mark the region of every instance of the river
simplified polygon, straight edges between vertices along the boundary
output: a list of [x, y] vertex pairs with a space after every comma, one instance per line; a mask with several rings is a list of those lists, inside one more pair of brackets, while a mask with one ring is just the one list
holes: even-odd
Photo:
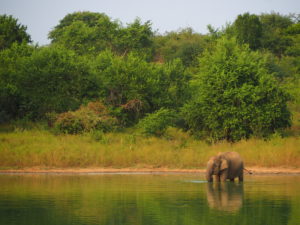
[[150, 174], [91, 174], [0, 174], [0, 225], [112, 225], [218, 225], [289, 225], [300, 225], [300, 175], [246, 175], [244, 183], [216, 183], [210, 184], [205, 181], [203, 174], [158, 173]]

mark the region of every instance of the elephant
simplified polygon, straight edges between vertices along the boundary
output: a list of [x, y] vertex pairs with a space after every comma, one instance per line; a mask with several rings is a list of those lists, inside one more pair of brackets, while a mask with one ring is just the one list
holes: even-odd
[[243, 161], [240, 155], [236, 152], [224, 152], [217, 154], [217, 155], [210, 158], [207, 164], [206, 177], [206, 178], [208, 182], [212, 182], [213, 180], [213, 175], [215, 175], [215, 180], [219, 182], [220, 181], [224, 182], [228, 179], [233, 182], [235, 178], [238, 177], [240, 182], [244, 181], [243, 180], [243, 172], [244, 168]]
[[207, 199], [209, 207], [216, 210], [223, 211], [228, 213], [232, 213], [236, 212], [242, 207], [243, 203], [243, 195], [244, 191], [243, 184], [241, 183], [227, 183], [222, 182], [218, 183], [207, 183]]

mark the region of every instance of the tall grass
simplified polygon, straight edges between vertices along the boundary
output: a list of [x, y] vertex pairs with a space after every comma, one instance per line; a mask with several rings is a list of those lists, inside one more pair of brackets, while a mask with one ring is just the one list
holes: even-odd
[[244, 159], [246, 166], [273, 167], [300, 167], [300, 139], [297, 137], [291, 137], [285, 138], [275, 137], [268, 141], [253, 139], [232, 144], [226, 142], [210, 145], [202, 141], [196, 140], [192, 138], [187, 134], [174, 129], [169, 129], [167, 138], [158, 138], [154, 137], [148, 138], [132, 133], [127, 132], [121, 133], [89, 133], [81, 135], [55, 135], [43, 129], [32, 129], [28, 130], [19, 130], [0, 132], [0, 168], [22, 168], [29, 167], [52, 168], [89, 167], [132, 168], [176, 168], [181, 169], [204, 168], [209, 157], [219, 152], [228, 151], [236, 151], [240, 153]]

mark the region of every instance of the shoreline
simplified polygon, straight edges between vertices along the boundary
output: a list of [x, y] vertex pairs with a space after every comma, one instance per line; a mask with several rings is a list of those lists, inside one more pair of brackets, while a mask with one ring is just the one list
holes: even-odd
[[[167, 173], [197, 173], [204, 174], [206, 169], [180, 169], [158, 168], [118, 168], [120, 169], [112, 168], [24, 168], [22, 169], [0, 169], [0, 174], [118, 174], [122, 173], [131, 174], [138, 174]], [[269, 175], [284, 174], [296, 174], [300, 175], [300, 168], [288, 168], [274, 167], [270, 168], [258, 167], [250, 167], [246, 168], [252, 172], [251, 176], [252, 175], [266, 175], [271, 174]], [[244, 175], [250, 175], [245, 170]]]

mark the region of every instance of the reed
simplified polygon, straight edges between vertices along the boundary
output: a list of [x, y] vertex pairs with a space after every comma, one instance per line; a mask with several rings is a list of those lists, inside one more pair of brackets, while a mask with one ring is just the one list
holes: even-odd
[[55, 135], [46, 130], [40, 129], [32, 129], [28, 130], [19, 130], [0, 132], [0, 168], [24, 168], [28, 167], [49, 168], [83, 168], [87, 167], [120, 168], [174, 168], [181, 169], [204, 168], [209, 157], [219, 152], [228, 151], [236, 151], [240, 153], [244, 159], [247, 166], [268, 167], [291, 167], [295, 168], [300, 167], [300, 139], [296, 136], [291, 136], [286, 138], [274, 137], [267, 141], [256, 139], [245, 140], [234, 144], [223, 142], [212, 145], [194, 139], [187, 134], [175, 129], [169, 129], [167, 133], [167, 137], [161, 138], [152, 137], [148, 138], [139, 135], [133, 132], [98, 134], [88, 133], [81, 135]]

